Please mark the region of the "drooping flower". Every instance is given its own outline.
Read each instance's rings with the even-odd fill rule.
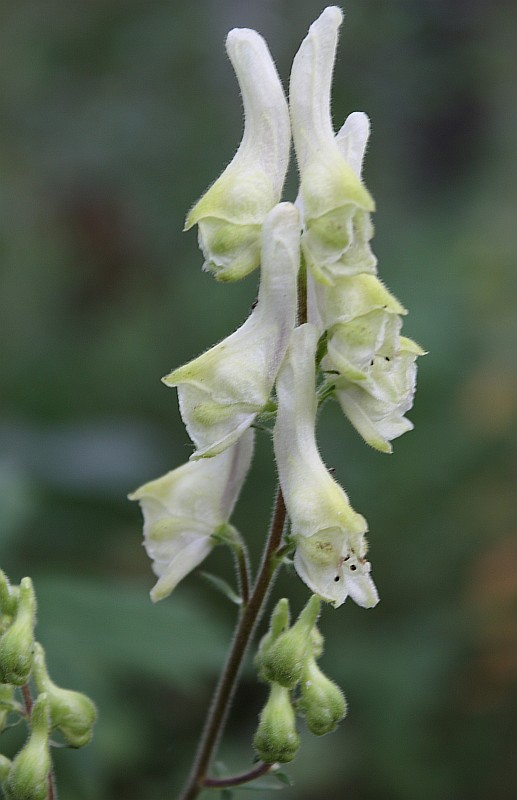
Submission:
[[[299,575],[313,591],[336,606],[341,605],[349,594],[359,604],[366,607],[374,606],[378,600],[376,589],[369,574],[370,566],[365,559],[367,548],[365,534],[367,527],[366,520],[352,509],[345,492],[331,476],[323,463],[316,444],[315,429],[317,402],[315,390],[315,356],[318,337],[318,329],[309,323],[295,329],[292,335],[290,346],[277,379],[278,410],[274,436],[275,453],[280,482],[291,524],[291,532],[296,544],[294,563]]]
[[[311,318],[317,319],[321,331],[327,330],[327,352],[321,367],[328,372],[328,382],[335,385],[337,397],[345,414],[366,442],[382,452],[392,452],[390,441],[414,427],[403,415],[412,407],[416,380],[416,357],[425,353],[414,341],[400,335],[402,324],[401,315],[407,312],[375,275],[361,274],[356,276],[339,278],[332,288],[313,281],[311,285]]]
[[[403,416],[412,408],[416,381],[416,357],[426,353],[419,345],[405,337],[399,337],[397,350],[390,356],[378,352],[372,360],[368,375],[364,380],[350,381],[344,375],[332,376],[332,381],[336,387],[336,396],[345,414],[366,442],[376,449],[388,453],[392,452],[391,440],[400,436],[413,428],[413,424]]]
[[[375,207],[374,201],[361,181],[360,169],[369,129],[366,115],[351,115],[337,138],[334,133],[330,111],[331,82],[337,43],[337,34],[343,15],[338,7],[328,7],[312,25],[293,62],[290,84],[290,108],[293,137],[300,175],[300,200],[303,207],[305,229],[302,239],[302,247],[307,262],[314,276],[322,282],[331,283],[339,276],[375,271],[376,260],[368,246],[373,230],[369,216]]]
[[[180,581],[202,562],[216,544],[213,534],[227,524],[250,466],[253,450],[254,432],[250,430],[245,432],[236,444],[214,458],[189,462],[159,478],[144,485],[131,494],[128,499],[140,501],[144,519],[144,546],[153,563],[153,569],[159,579],[151,592],[151,600],[157,601],[168,596]]]
[[[192,458],[213,457],[235,442],[250,425],[267,403],[280,365],[286,351],[295,322],[297,302],[296,282],[299,265],[299,213],[291,203],[280,203],[268,215],[263,225],[261,280],[257,305],[243,325],[230,336],[191,362],[175,370],[162,380],[168,386],[177,386],[181,414],[190,436],[198,448]]]
[[[260,264],[260,231],[266,215],[280,200],[288,164],[291,135],[288,109],[281,83],[266,43],[257,32],[247,29],[234,29],[227,35],[226,48],[238,80],[243,100],[245,120],[244,134],[240,145],[233,159],[221,175],[189,212],[185,226],[186,231],[197,223],[199,227],[199,240],[205,259],[204,269],[211,271],[218,280],[227,281],[240,279]]]

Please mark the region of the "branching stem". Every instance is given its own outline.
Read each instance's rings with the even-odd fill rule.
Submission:
[[[204,788],[217,788],[219,789],[234,787],[248,783],[268,773],[274,765],[261,762],[248,772],[237,775],[224,778],[206,778],[204,782]]]
[[[264,602],[278,566],[277,551],[280,546],[286,517],[286,510],[281,490],[278,489],[272,520],[260,567],[248,602],[240,616],[228,657],[213,696],[190,775],[179,800],[194,800],[207,784],[207,773],[209,765],[225,725],[233,697],[239,672],[262,610]]]

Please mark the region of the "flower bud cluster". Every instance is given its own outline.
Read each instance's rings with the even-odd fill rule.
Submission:
[[[43,647],[35,639],[36,611],[36,598],[31,578],[24,577],[18,586],[11,586],[7,577],[0,569],[0,733],[8,726],[10,717],[25,717],[30,730],[26,743],[12,761],[0,754],[0,783],[7,800],[47,800],[49,773],[51,768],[50,735],[58,734],[64,745],[76,748],[86,745],[91,740],[97,713],[95,706],[90,699],[81,693],[60,688],[50,678],[47,671]],[[39,694],[32,705],[29,682],[34,686]]]
[[[316,663],[323,650],[323,638],[316,625],[321,603],[317,596],[313,595],[293,625],[289,627],[288,602],[285,598],[279,601],[272,615],[270,628],[260,643],[255,662],[260,678],[269,684],[269,697],[260,715],[258,727],[253,742],[258,756],[266,763],[284,763],[293,760],[301,741],[296,728],[296,714],[303,716],[310,732],[319,736],[333,731],[346,714],[347,707],[345,697],[337,685],[324,675]]]

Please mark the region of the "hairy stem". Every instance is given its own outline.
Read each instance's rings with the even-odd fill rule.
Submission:
[[[280,545],[286,517],[286,510],[281,490],[278,489],[273,516],[259,571],[248,603],[240,616],[228,657],[213,696],[190,775],[179,800],[194,800],[206,784],[208,768],[226,722],[241,666],[261,613],[265,598],[272,583],[278,564],[276,553]]]
[[[242,546],[236,551],[235,556],[238,576],[240,593],[242,599],[242,603],[244,607],[249,603],[250,589],[250,571],[247,550]]]
[[[224,778],[206,778],[203,785],[207,788],[230,788],[248,783],[268,773],[274,765],[261,762],[248,772],[237,775]]]

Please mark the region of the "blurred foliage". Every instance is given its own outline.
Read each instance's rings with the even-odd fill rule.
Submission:
[[[0,11],[0,201],[2,388],[0,428],[0,560],[13,581],[31,574],[40,600],[39,631],[55,679],[95,697],[101,711],[95,738],[86,751],[56,757],[61,795],[72,800],[150,800],[172,796],[184,777],[229,637],[235,609],[195,575],[157,608],[147,599],[153,576],[141,547],[139,511],[124,500],[130,489],[187,459],[190,446],[177,412],[175,394],[161,385],[159,377],[227,334],[244,319],[256,292],[256,275],[235,286],[219,286],[203,273],[194,234],[180,236],[185,212],[232,156],[243,126],[237,87],[222,44],[233,26],[255,27],[265,35],[285,82],[296,47],[324,5],[310,0],[157,0],[5,0]],[[517,375],[516,258],[516,5],[485,0],[348,0],[336,74],[333,110],[337,126],[349,111],[363,108],[374,121],[365,179],[377,202],[375,249],[382,277],[410,310],[404,331],[426,346],[413,418],[417,429],[397,442],[390,459],[365,448],[334,406],[327,407],[320,426],[322,453],[371,525],[371,561],[383,603],[368,613],[349,604],[322,617],[327,646],[321,665],[347,692],[351,711],[338,733],[326,738],[304,737],[302,755],[289,770],[295,785],[283,791],[287,800],[414,800],[509,800],[517,794],[517,521],[515,512]],[[257,556],[269,515],[273,485],[269,443],[265,436],[235,519]],[[249,764],[251,738],[265,693],[247,668],[220,756],[233,770]],[[274,588],[303,603],[307,592],[295,576],[285,574]],[[217,549],[206,567],[232,580],[230,556]],[[4,740],[15,752],[15,729]]]

